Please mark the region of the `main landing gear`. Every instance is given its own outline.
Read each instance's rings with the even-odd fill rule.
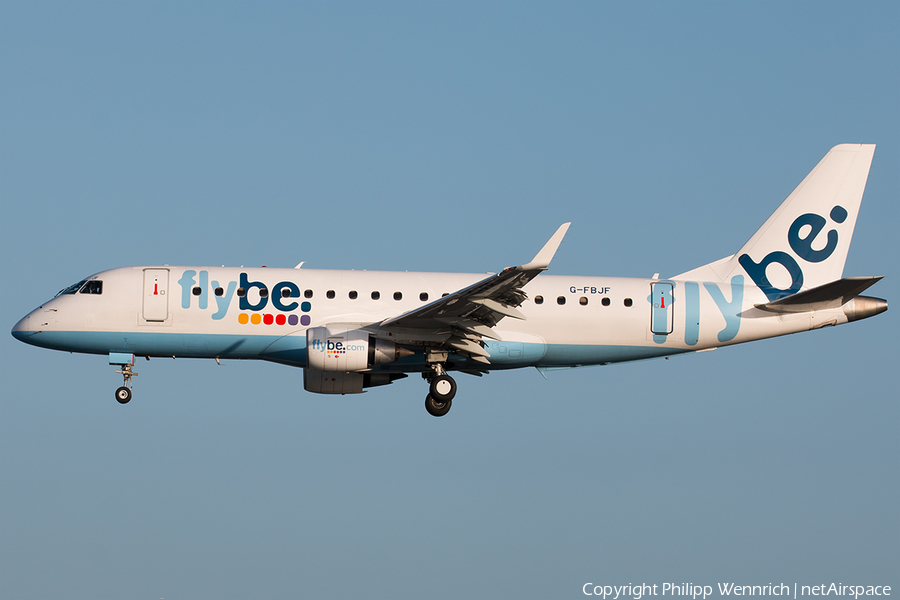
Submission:
[[[425,402],[426,411],[433,416],[438,417],[446,415],[449,411],[452,405],[452,400],[455,396],[457,390],[457,386],[455,380],[447,374],[443,367],[439,362],[432,365],[434,372],[429,378],[429,374],[423,374],[429,381],[429,393],[426,397]]]

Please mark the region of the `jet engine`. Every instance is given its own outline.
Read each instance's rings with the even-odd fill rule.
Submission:
[[[347,329],[334,326],[311,328],[307,330],[307,367],[304,371],[304,386],[307,391],[326,394],[338,394],[361,393],[365,388],[389,384],[395,380],[406,377],[404,373],[377,373],[362,372],[375,366],[390,363],[415,353],[386,340],[377,338],[366,331],[358,329]]]
[[[405,356],[413,355],[412,351],[401,347],[387,340],[377,338],[366,331],[357,329],[336,331],[326,327],[315,327],[307,330],[307,346],[308,368],[318,371],[329,372],[360,372],[375,366],[393,362]]]

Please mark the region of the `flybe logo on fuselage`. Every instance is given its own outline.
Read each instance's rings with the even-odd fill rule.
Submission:
[[[246,273],[240,273],[238,282],[230,281],[221,283],[216,280],[210,281],[208,271],[185,270],[178,282],[181,287],[181,305],[183,309],[191,308],[194,296],[197,298],[197,307],[202,310],[208,309],[210,289],[216,304],[216,310],[212,315],[212,320],[223,320],[227,314],[235,293],[238,297],[239,311],[238,322],[242,324],[291,325],[301,324],[305,326],[310,324],[310,316],[305,314],[299,316],[295,314],[284,315],[299,309],[303,314],[311,311],[311,303],[307,301],[299,302],[292,299],[301,297],[299,286],[289,281],[278,282],[270,289],[262,282],[250,281]],[[255,303],[250,300],[249,293],[251,289],[257,290]],[[272,308],[276,313],[264,312],[271,303]]]
[[[801,267],[791,255],[782,251],[772,251],[757,264],[748,254],[743,254],[738,258],[739,263],[771,302],[795,294],[802,288],[804,279]],[[839,236],[835,229],[828,230],[826,246],[819,250],[813,250],[813,242],[826,226],[827,220],[819,214],[807,213],[795,218],[788,231],[787,240],[791,248],[801,260],[811,263],[820,263],[829,258],[837,248]],[[778,263],[786,269],[791,278],[791,285],[784,289],[775,288],[766,276],[766,269],[773,263]],[[829,215],[832,220],[839,224],[844,222],[848,215],[847,210],[838,205],[833,208]],[[806,227],[805,236],[800,237]]]

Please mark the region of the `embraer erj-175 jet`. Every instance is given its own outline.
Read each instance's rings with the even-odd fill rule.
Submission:
[[[698,351],[846,323],[885,312],[887,301],[859,295],[881,277],[841,278],[875,146],[846,144],[834,147],[736,254],[669,278],[622,278],[544,275],[570,224],[563,224],[530,262],[490,275],[296,269],[150,266],[127,267],[99,272],[67,288],[20,320],[11,332],[18,339],[32,345],[64,351],[108,355],[110,365],[118,365],[125,381],[115,394],[120,404],[129,402],[135,356],[265,360],[303,368],[305,390],[327,394],[354,394],[419,372],[430,383],[425,409],[434,416],[446,415],[458,388],[450,372],[481,375],[494,370],[535,366],[539,371],[646,359]]]

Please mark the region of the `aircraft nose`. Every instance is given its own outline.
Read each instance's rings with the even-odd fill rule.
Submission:
[[[21,341],[27,341],[27,338],[39,333],[33,325],[34,318],[32,314],[29,314],[18,321],[13,328],[11,332],[15,338]]]

